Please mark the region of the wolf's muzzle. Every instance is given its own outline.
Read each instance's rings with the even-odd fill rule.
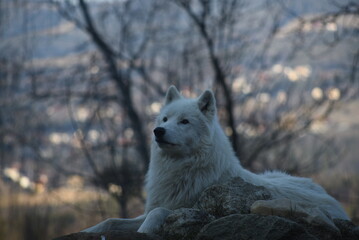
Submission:
[[[166,131],[165,128],[161,127],[158,127],[154,129],[154,133],[156,137],[157,138],[161,138],[165,135]]]

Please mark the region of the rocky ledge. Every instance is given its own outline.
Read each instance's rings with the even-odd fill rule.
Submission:
[[[56,240],[150,240],[172,239],[177,240],[208,240],[212,239],[229,240],[253,239],[258,240],[266,239],[271,240],[287,239],[304,240],[319,240],[323,239],[352,240],[359,239],[359,227],[349,221],[337,219],[331,219],[322,209],[305,206],[300,203],[291,201],[287,199],[273,199],[268,191],[263,187],[255,186],[245,182],[240,178],[234,178],[226,183],[212,186],[205,190],[193,208],[184,208],[176,210],[168,216],[165,223],[156,235],[148,235],[140,233],[115,231],[103,233],[75,233],[57,238]]]

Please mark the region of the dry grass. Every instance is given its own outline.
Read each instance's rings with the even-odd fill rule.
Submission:
[[[49,192],[45,192],[41,194],[36,194],[21,192],[18,190],[11,189],[0,181],[0,188],[1,192],[0,199],[0,240],[24,240],[31,239],[44,240],[51,239],[55,237],[79,231],[87,227],[95,224],[109,217],[118,217],[119,208],[117,204],[110,196],[105,193],[89,189],[80,189],[62,188]],[[137,214],[143,210],[140,201],[135,201],[129,206],[137,211],[130,212],[131,216]]]

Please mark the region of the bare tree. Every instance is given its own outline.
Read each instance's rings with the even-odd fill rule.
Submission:
[[[253,19],[248,16],[253,9],[248,1],[180,1],[172,1],[185,12],[194,25],[207,50],[214,81],[221,87],[225,104],[226,126],[230,128],[229,134],[239,157],[244,165],[251,168],[259,161],[259,157],[283,144],[289,146],[296,139],[309,131],[314,123],[321,119],[326,119],[335,108],[336,102],[329,99],[320,101],[305,101],[304,99],[311,96],[300,90],[306,87],[310,92],[310,86],[306,86],[302,83],[292,83],[283,85],[283,76],[279,80],[274,80],[269,70],[270,65],[278,61],[272,58],[278,58],[283,62],[291,62],[305,51],[309,54],[313,52],[308,46],[314,47],[321,44],[319,36],[323,36],[322,40],[328,39],[324,31],[320,31],[317,38],[308,37],[307,29],[303,27],[313,24],[322,23],[323,29],[338,16],[352,14],[357,11],[354,3],[343,6],[338,5],[337,10],[333,12],[321,14],[313,18],[306,19],[303,15],[297,14],[294,19],[299,22],[298,28],[292,27],[294,35],[291,48],[288,45],[288,51],[273,50],[281,44],[285,28],[280,26],[288,11],[293,15],[281,2],[263,2],[259,8],[268,9],[268,15],[253,14]],[[240,75],[251,79],[250,83],[237,79],[231,71],[235,66],[228,66],[228,62],[240,64],[242,61],[244,66],[249,62],[253,66],[252,73],[241,69]],[[273,89],[277,89],[279,85],[285,86],[280,94],[294,97],[283,104],[268,102],[271,97]],[[226,52],[232,42],[236,42],[236,55],[231,58]],[[290,81],[297,81],[296,73],[287,67],[285,71]],[[247,136],[246,132],[249,128],[256,129],[257,133],[253,136]],[[249,34],[251,28],[259,29],[264,33],[253,35]],[[292,36],[287,32],[284,39],[288,42]],[[248,105],[254,102],[255,106],[248,113]],[[345,90],[341,87],[342,97],[347,95]],[[248,30],[241,36],[241,28]],[[272,81],[274,86],[265,83],[264,81]],[[239,92],[235,90],[235,85],[239,85]],[[239,22],[245,22],[245,27],[241,26]],[[255,20],[250,27],[249,20]],[[342,34],[336,42],[341,42]],[[307,44],[310,40],[316,44]],[[350,86],[348,80],[344,86]],[[354,54],[353,63],[357,62]],[[242,91],[244,87],[251,89]],[[355,63],[351,69],[356,69]],[[332,43],[329,47],[333,47]]]
[[[66,7],[78,8],[81,13],[80,17],[75,16],[65,8],[55,2],[64,17],[76,24],[77,27],[88,35],[98,50],[101,54],[103,59],[106,64],[106,68],[110,78],[115,84],[120,105],[130,120],[131,128],[133,129],[138,151],[144,164],[144,172],[148,167],[149,157],[149,153],[147,145],[147,135],[143,126],[140,115],[137,110],[133,101],[133,87],[134,81],[132,72],[135,71],[149,81],[151,80],[146,73],[145,69],[139,60],[139,58],[147,46],[150,36],[148,28],[153,20],[155,11],[154,10],[144,11],[144,14],[147,14],[144,28],[144,32],[142,36],[135,36],[141,38],[140,43],[136,44],[131,43],[131,32],[136,26],[134,20],[129,19],[131,9],[136,3],[129,2],[125,3],[114,4],[114,8],[103,14],[104,18],[109,15],[118,19],[120,37],[118,40],[118,46],[116,47],[106,41],[106,35],[98,29],[99,23],[95,21],[88,4],[83,0],[79,0],[77,7],[68,2]]]
[[[236,131],[235,120],[233,108],[233,98],[227,78],[228,78],[224,65],[221,61],[218,55],[218,43],[214,34],[218,31],[218,34],[222,34],[221,38],[228,38],[227,34],[233,32],[234,14],[238,13],[236,11],[241,3],[241,1],[223,1],[222,3],[218,3],[219,6],[214,6],[214,3],[205,0],[201,1],[196,1],[197,5],[194,6],[193,1],[180,0],[174,2],[183,9],[184,9],[197,28],[199,33],[205,44],[209,57],[212,68],[214,72],[214,81],[221,87],[225,101],[225,106],[227,117],[227,124],[231,131],[231,139],[234,150],[240,155],[240,151],[238,141],[238,135]],[[220,11],[219,19],[213,20],[213,11]],[[218,28],[214,28],[213,22],[215,22]],[[195,10],[196,7],[201,9],[198,11]],[[219,32],[221,28],[224,32]],[[213,9],[217,7],[220,9]],[[211,32],[214,30],[215,33]]]

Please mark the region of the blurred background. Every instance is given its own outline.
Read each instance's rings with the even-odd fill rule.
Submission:
[[[149,145],[155,116],[159,111],[168,85],[175,84],[187,98],[196,96],[209,87],[216,93],[221,123],[244,167],[256,172],[274,169],[280,169],[293,175],[311,177],[341,202],[354,222],[359,223],[359,75],[358,71],[359,51],[359,1],[335,0],[191,0],[67,0],[1,0],[0,5],[0,239],[46,239],[78,231],[109,217],[133,217],[142,213],[146,195],[143,189],[143,180],[149,164]]]

